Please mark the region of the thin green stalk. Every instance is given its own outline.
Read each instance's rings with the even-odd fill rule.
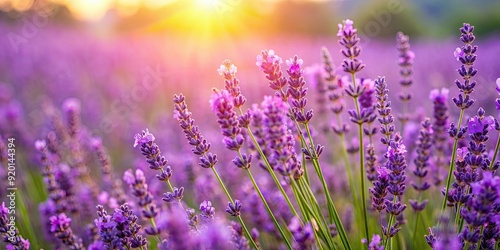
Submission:
[[[452,153],[452,157],[450,163],[445,192],[445,194],[441,210],[441,213],[444,213],[445,209],[446,209],[447,199],[451,182],[452,175],[455,164],[456,152],[458,144],[458,138],[454,137],[454,141]],[[457,126],[457,130],[460,131],[464,113],[465,109],[461,109]]]
[[[239,215],[237,216],[236,216],[242,227],[247,237],[251,244],[254,249],[259,249],[259,248],[254,240],[251,235],[240,215]],[[229,193],[227,189],[214,166],[214,167],[212,167],[213,172],[217,179],[219,183],[227,197],[230,202],[234,204],[234,201]]]
[[[257,184],[251,172],[250,173],[250,169],[246,169],[248,175],[252,183],[263,203],[275,226],[278,230],[289,250],[292,250],[292,246],[286,236],[278,222],[264,197]]]
[[[330,233],[328,224],[322,213],[317,201],[311,191],[308,185],[304,183],[299,180],[299,184],[292,180],[292,185],[300,192],[301,198],[307,199],[303,201],[302,199],[300,201],[302,205],[313,218],[317,223],[322,223],[322,226],[319,226],[325,242],[328,243],[329,248],[336,248],[335,243],[334,243]],[[313,210],[308,204],[314,204],[316,211]],[[310,220],[310,217],[307,218]]]
[[[300,220],[300,218],[296,210],[285,191],[277,177],[268,160],[257,141],[253,133],[249,127],[247,127],[248,134],[249,134],[255,147],[256,147],[258,152],[265,164],[269,173],[270,173],[272,178],[277,186],[281,192],[287,203],[293,214],[299,218]],[[239,108],[240,113],[243,115],[243,111]]]
[[[498,152],[500,148],[500,132],[499,130],[499,134],[495,148],[494,154],[491,160],[490,164],[489,169],[492,170],[497,156]]]
[[[417,249],[416,239],[416,235],[418,227],[418,223],[420,215],[420,212],[417,212],[417,214],[415,218],[415,223],[412,237],[413,247],[415,249]]]
[[[393,221],[395,218],[394,214],[390,214],[389,219],[389,221],[387,226],[388,232],[391,229]],[[390,240],[391,242],[391,248],[392,246],[392,239],[394,237],[388,238],[387,238],[384,245],[384,249],[387,249],[387,244],[388,244]],[[394,196],[393,201],[393,203],[396,202],[397,198],[398,197]]]
[[[360,149],[359,147],[360,153],[360,171],[361,177],[360,175],[361,183],[361,191],[360,189],[362,202],[361,201],[362,207],[362,211],[364,223],[365,235],[367,239],[369,238],[369,234],[367,216],[366,198],[365,185],[365,178],[366,180],[364,165],[364,160],[363,135],[362,126],[363,125],[359,124],[359,133]]]
[[[337,229],[343,245],[345,249],[350,250],[351,248],[347,235],[341,221],[339,216],[332,199],[324,177],[317,158],[313,158],[311,159],[316,170],[323,187],[327,201],[330,221],[331,223],[333,219],[333,221],[337,227]]]
[[[480,238],[476,246],[476,250],[479,250],[480,248],[480,246],[482,238]],[[479,235],[483,235],[484,227],[484,225],[482,225],[481,228]]]
[[[318,247],[322,248],[321,242],[318,239],[320,238],[327,244],[329,248],[335,248],[334,244],[328,230],[325,232],[327,225],[325,219],[321,220],[318,215],[314,212],[307,202],[302,199],[310,199],[302,191],[295,180],[291,179],[291,183],[292,189],[296,195],[296,197],[300,197],[298,203],[301,210],[306,221],[310,221],[313,227],[314,232],[316,240],[318,243]],[[319,232],[314,227],[311,217],[313,218],[316,223],[323,223],[323,225],[317,225]],[[318,235],[318,233],[321,234],[322,235]],[[313,201],[308,201],[311,202]]]
[[[358,122],[359,149],[360,182],[361,194],[362,213],[363,217],[365,234],[365,238],[368,239],[369,237],[369,233],[367,217],[366,199],[365,182],[366,176],[364,166],[364,150],[363,135],[363,131],[362,124]],[[358,96],[353,96],[354,101],[357,114],[359,116],[361,112],[359,103]],[[356,89],[356,82],[355,73],[351,73],[352,82],[353,84],[353,88]]]

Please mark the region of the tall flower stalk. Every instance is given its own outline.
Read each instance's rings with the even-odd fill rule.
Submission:
[[[413,188],[415,189],[418,195],[416,200],[409,200],[410,205],[417,215],[415,219],[415,225],[413,231],[413,235],[412,239],[415,243],[416,238],[416,234],[419,222],[420,212],[424,210],[428,200],[421,200],[424,191],[428,190],[431,186],[425,178],[428,173],[430,153],[431,152],[433,131],[431,125],[430,119],[428,118],[421,123],[421,127],[417,141],[417,150],[416,148],[417,156],[414,160],[415,168],[413,172],[418,181],[412,183]]]
[[[441,211],[442,210],[443,213],[446,207],[448,194],[453,172],[455,165],[456,152],[459,140],[462,139],[465,133],[465,129],[461,127],[464,115],[466,109],[473,105],[474,101],[470,96],[474,89],[476,82],[472,79],[477,73],[477,71],[473,65],[476,59],[477,46],[471,44],[476,40],[473,32],[475,27],[465,22],[460,29],[461,33],[460,39],[465,44],[455,50],[454,55],[458,61],[462,63],[459,69],[457,70],[463,81],[457,80],[455,82],[460,92],[459,96],[453,98],[454,104],[460,109],[460,113],[457,125],[451,124],[449,132],[454,141],[446,185],[444,198]]]
[[[433,137],[433,144],[434,150],[433,161],[434,169],[433,173],[434,185],[437,186],[442,182],[441,170],[448,164],[445,153],[449,148],[447,129],[449,117],[448,106],[447,102],[449,90],[445,88],[440,89],[434,89],[431,91],[429,96],[433,103],[433,123],[432,128],[434,132]]]
[[[365,88],[361,83],[357,84],[356,74],[364,68],[364,64],[358,58],[361,52],[359,45],[360,38],[357,35],[357,31],[353,26],[353,21],[348,19],[343,21],[343,23],[338,25],[339,29],[337,36],[340,36],[339,44],[344,47],[341,52],[346,59],[343,60],[342,67],[345,72],[351,74],[351,83],[346,90],[347,95],[352,96],[356,110],[349,110],[349,115],[351,116],[351,120],[358,125],[358,137],[360,147],[364,146],[363,139],[363,123],[368,122],[373,112],[372,108],[364,109],[360,107],[359,97],[364,93]],[[368,239],[370,235],[368,227],[366,192],[365,181],[366,177],[364,163],[364,148],[360,148],[359,154],[360,187],[361,197],[362,217],[364,221],[364,238]]]
[[[416,55],[410,49],[409,37],[402,32],[398,32],[396,36],[397,38],[397,49],[399,53],[399,59],[398,63],[401,68],[399,72],[401,77],[399,82],[402,87],[402,91],[399,95],[402,105],[402,111],[399,117],[398,117],[401,124],[401,134],[404,134],[405,126],[409,119],[409,115],[408,104],[412,97],[411,93],[409,91],[409,87],[413,84],[412,76],[413,72],[412,71],[413,60]]]

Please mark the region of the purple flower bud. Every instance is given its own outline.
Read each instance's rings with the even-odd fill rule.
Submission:
[[[34,144],[36,150],[37,149],[38,151],[42,151],[45,147],[46,149],[46,141],[44,140],[36,140]]]
[[[134,147],[145,144],[150,142],[154,142],[155,140],[155,139],[154,135],[150,133],[148,129],[144,130],[140,133],[135,135],[134,138]]]
[[[228,202],[228,206],[225,211],[232,216],[237,217],[241,215],[241,212],[242,204],[239,200],[235,200],[234,203]]]

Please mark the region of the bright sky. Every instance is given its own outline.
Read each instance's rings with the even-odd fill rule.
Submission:
[[[144,6],[153,9],[165,6],[172,3],[181,1],[190,4],[194,3],[198,10],[203,10],[207,12],[212,11],[216,11],[215,8],[236,7],[244,1],[251,1],[249,0],[46,0],[49,2],[61,2],[67,5],[77,18],[85,20],[98,20],[103,17],[110,8],[116,7],[119,12],[124,15],[133,14],[139,7]],[[27,9],[33,4],[34,0],[0,0],[0,8],[8,6],[21,11]],[[273,3],[281,0],[258,0]],[[329,1],[327,0],[295,0],[298,1]]]

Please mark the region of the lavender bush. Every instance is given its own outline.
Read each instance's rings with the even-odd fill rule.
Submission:
[[[262,50],[254,62],[261,74],[252,78],[267,84],[266,95],[247,94],[246,77],[231,60],[224,60],[214,75],[220,74],[220,84],[212,89],[211,98],[198,103],[191,101],[195,93],[173,95],[173,117],[157,122],[137,120],[124,125],[119,118],[132,110],[112,103],[114,118],[98,112],[91,116],[84,109],[97,109],[106,104],[95,100],[68,98],[51,99],[52,86],[33,117],[23,112],[23,100],[10,85],[0,83],[0,168],[2,203],[0,210],[0,233],[6,249],[226,249],[500,249],[500,177],[495,175],[500,163],[496,158],[500,147],[500,123],[495,112],[500,109],[500,98],[481,98],[484,93],[492,92],[500,94],[500,78],[495,82],[485,81],[477,67],[481,60],[472,25],[463,24],[457,50],[448,52],[450,64],[455,62],[460,80],[446,84],[447,88],[427,89],[418,67],[419,53],[412,50],[409,37],[401,32],[397,33],[393,48],[396,53],[389,68],[395,72],[383,77],[384,71],[367,63],[362,43],[352,20],[343,20],[337,34],[340,53],[331,53],[325,46],[317,52],[320,63],[306,68],[304,59],[296,55],[284,60],[273,50]],[[101,130],[93,130],[92,124],[101,124],[108,117],[125,137],[114,140]],[[31,76],[21,71],[6,73],[0,73],[20,82],[30,82]],[[208,103],[212,113],[199,115],[203,103]],[[78,93],[78,85],[70,85],[75,87],[63,96]],[[111,88],[102,97],[112,97],[113,92]],[[33,82],[25,84],[37,89]],[[427,101],[418,99],[425,94]],[[109,80],[101,73],[101,80]],[[156,109],[148,106],[148,113]]]

